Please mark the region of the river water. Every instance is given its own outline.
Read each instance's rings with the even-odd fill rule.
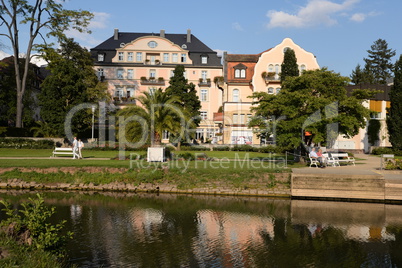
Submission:
[[[74,239],[69,242],[67,250],[70,264],[74,264],[78,267],[402,267],[402,206],[381,204],[298,200],[249,197],[197,196],[117,193],[82,193],[42,192],[47,205],[56,207],[56,220],[68,220],[64,228],[74,232]],[[1,192],[0,198],[15,202],[25,201],[34,195],[30,193],[12,192]]]

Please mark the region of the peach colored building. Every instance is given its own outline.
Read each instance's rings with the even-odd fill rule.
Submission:
[[[100,80],[107,81],[108,85],[108,90],[112,97],[116,106],[123,107],[130,105],[135,105],[135,98],[143,92],[151,92],[159,88],[166,89],[169,85],[169,80],[173,75],[173,71],[177,65],[183,65],[185,69],[185,76],[189,83],[194,83],[202,106],[200,113],[202,120],[196,134],[196,138],[205,140],[218,132],[218,126],[213,123],[213,115],[222,105],[222,92],[213,81],[217,77],[223,77],[223,69],[220,56],[188,31],[184,34],[167,34],[163,29],[158,33],[142,33],[120,32],[116,28],[112,36],[91,50],[91,54],[95,62],[95,69]],[[168,142],[167,132],[163,141]]]
[[[285,38],[280,44],[261,53],[253,55],[235,54],[224,54],[224,64],[226,85],[224,86],[222,122],[215,121],[223,124],[223,144],[260,144],[261,142],[251,128],[247,127],[248,120],[253,115],[250,111],[253,100],[249,97],[255,92],[266,92],[270,94],[276,94],[281,90],[280,78],[281,64],[283,63],[284,51],[289,48],[294,50],[300,70],[312,70],[320,68],[315,57],[312,53],[306,51],[296,44],[289,38]]]

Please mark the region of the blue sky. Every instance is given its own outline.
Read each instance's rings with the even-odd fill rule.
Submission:
[[[66,9],[81,9],[90,11],[96,15],[91,26],[92,34],[85,36],[75,33],[70,33],[81,45],[90,48],[95,46],[112,36],[114,28],[127,32],[153,32],[158,33],[162,28],[168,33],[186,33],[187,29],[191,29],[192,33],[212,49],[218,51],[239,54],[257,54],[277,45],[287,36],[304,49],[316,55],[319,65],[348,77],[357,64],[364,65],[363,58],[368,56],[367,50],[379,38],[386,40],[390,48],[396,50],[396,56],[393,61],[397,59],[402,52],[402,34],[400,34],[402,1],[398,0],[285,0],[281,1],[253,0],[244,2],[224,0],[206,0],[198,2],[172,0],[134,1],[68,0],[64,2]]]

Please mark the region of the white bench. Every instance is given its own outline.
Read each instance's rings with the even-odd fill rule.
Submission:
[[[355,167],[355,160],[354,158],[349,156],[348,153],[330,153],[332,158],[336,159],[339,162],[346,162],[346,164],[352,163]]]
[[[55,155],[74,155],[73,148],[56,147],[53,152],[52,155],[52,157],[55,157]]]
[[[309,156],[310,162],[310,167],[311,169],[312,165],[315,165],[318,169],[318,165],[320,165],[319,161],[317,159],[310,157]]]
[[[324,153],[323,155],[325,158],[326,164],[329,165],[334,166],[332,167],[340,166],[339,160],[338,158],[329,156],[329,154],[328,153]]]

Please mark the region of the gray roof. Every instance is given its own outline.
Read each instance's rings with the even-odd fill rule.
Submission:
[[[222,66],[221,62],[221,58],[217,56],[217,52],[212,50],[196,37],[190,33],[191,38],[191,42],[187,42],[187,33],[181,34],[169,34],[165,33],[164,37],[174,43],[182,47],[183,44],[187,46],[185,49],[189,51],[189,56],[192,60],[195,67],[201,65],[201,56],[208,56],[208,62],[207,66]],[[122,43],[127,44],[141,37],[148,36],[154,36],[161,37],[160,33],[144,33],[122,32],[118,32],[118,37],[116,41],[113,35],[105,41],[93,48],[91,50],[92,57],[96,60],[96,54],[100,52],[105,52],[105,62],[111,62],[111,59],[115,56],[117,48],[120,48]]]

